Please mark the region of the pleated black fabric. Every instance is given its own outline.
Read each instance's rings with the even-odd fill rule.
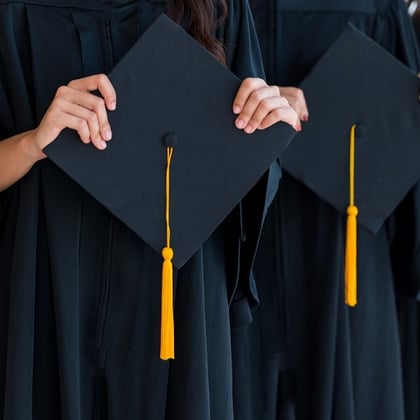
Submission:
[[[37,163],[27,175],[0,195],[0,418],[4,420],[131,420],[233,420],[233,412],[229,302],[233,299],[233,291],[240,289],[246,302],[255,300],[248,275],[238,269],[238,247],[246,227],[246,217],[241,227],[238,210],[213,234],[193,257],[175,276],[176,360],[169,362],[159,360],[161,258],[54,165],[46,159]],[[35,0],[15,1],[0,0],[0,139],[34,127],[39,121],[52,99],[58,86],[85,75],[109,71],[134,42],[159,14],[166,11],[166,1]],[[229,68],[241,77],[263,75],[259,49],[248,5],[242,0],[229,1],[229,17],[219,36],[226,43]],[[263,183],[258,194],[262,199],[247,213],[246,202],[241,210],[246,214],[261,216],[267,203]],[[242,249],[252,260],[256,245],[248,242]],[[276,186],[277,169],[264,178]],[[258,223],[253,222],[251,230],[258,239]],[[226,261],[226,251],[233,252],[235,261]],[[249,270],[251,263],[241,258],[240,263]]]
[[[418,227],[418,185],[411,191],[384,227],[375,236],[360,225],[358,231],[358,305],[354,308],[346,307],[344,301],[344,250],[345,218],[290,175],[284,173],[273,205],[269,210],[255,267],[255,272],[260,298],[260,307],[254,313],[254,322],[249,328],[238,328],[233,331],[234,360],[235,412],[239,419],[290,420],[412,420],[419,419],[407,407],[407,387],[405,399],[396,299],[402,296],[412,300],[419,286],[418,251],[420,237]],[[268,81],[283,86],[298,85],[320,56],[334,41],[348,22],[358,27],[414,70],[418,70],[419,56],[404,2],[391,0],[356,2],[300,1],[256,0],[252,3],[265,62]],[[411,393],[415,395],[415,383]]]

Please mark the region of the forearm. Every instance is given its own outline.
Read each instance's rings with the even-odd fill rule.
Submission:
[[[4,140],[0,142],[0,191],[4,190],[23,177],[32,167],[37,161],[46,157],[36,145],[33,139],[34,131],[28,131]]]

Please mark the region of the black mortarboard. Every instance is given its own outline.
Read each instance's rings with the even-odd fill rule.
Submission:
[[[294,141],[282,156],[281,161],[285,169],[340,211],[345,211],[348,204],[348,188],[349,134],[352,125],[356,123],[355,177],[356,185],[355,197],[360,211],[358,221],[373,232],[377,232],[385,220],[420,176],[420,107],[418,99],[420,81],[416,75],[380,46],[353,26],[349,25],[339,38],[321,58],[301,84],[310,112],[310,118]]]
[[[233,100],[241,81],[167,16],[161,15],[128,52],[112,71],[109,76],[117,92],[118,106],[109,116],[113,137],[106,150],[99,151],[82,143],[74,131],[66,130],[44,150],[48,157],[159,253],[165,246],[174,250],[173,260],[176,267],[181,267],[203,243],[283,151],[295,134],[295,130],[283,122],[249,136],[234,126],[235,116],[232,111]],[[165,223],[166,192],[169,192],[169,225]],[[165,189],[165,172],[168,176],[170,192]],[[168,230],[170,224],[170,242],[168,247]],[[171,157],[169,146],[174,146]]]
[[[420,107],[418,100],[420,79],[381,46],[349,24],[339,38],[321,58],[301,84],[310,112],[310,118],[281,159],[283,168],[340,211],[346,212],[347,207],[352,204],[358,207],[358,221],[373,232],[377,232],[385,220],[393,211],[420,176]],[[354,178],[349,175],[350,129],[355,124]],[[354,181],[354,203],[349,203],[349,188],[350,180]]]

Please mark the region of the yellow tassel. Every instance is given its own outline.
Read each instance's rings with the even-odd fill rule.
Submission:
[[[347,224],[346,237],[345,260],[345,301],[348,306],[355,306],[357,303],[357,219],[358,209],[354,204],[354,186],[355,154],[355,131],[356,127],[354,124],[351,129],[350,138],[349,178],[349,205],[347,209]]]
[[[345,267],[345,301],[348,306],[355,306],[357,303],[357,220],[356,218],[358,211],[357,207],[353,206],[349,206],[347,209],[347,221],[346,244]]]
[[[172,264],[173,252],[172,248],[166,247],[162,249],[162,255],[164,259],[162,269],[162,292],[161,315],[161,341],[160,358],[163,360],[174,359],[174,325],[173,302],[173,268]]]
[[[170,246],[170,168],[173,151],[173,147],[167,147],[166,187],[165,185],[166,197],[165,215],[166,227],[166,246],[162,250],[163,261],[162,272],[161,320],[161,338],[160,357],[162,360],[175,359],[174,342],[174,325],[173,302],[173,267],[172,262],[173,254],[173,250]]]

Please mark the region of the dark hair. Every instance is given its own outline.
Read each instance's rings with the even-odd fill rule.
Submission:
[[[170,0],[168,13],[171,18],[185,29],[201,44],[221,62],[225,64],[225,54],[224,47],[221,41],[216,38],[216,31],[219,26],[222,25],[227,15],[227,7],[226,0]]]

